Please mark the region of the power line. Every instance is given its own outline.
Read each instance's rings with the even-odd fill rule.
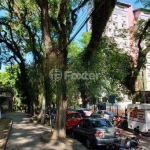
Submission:
[[[64,48],[64,49],[67,48],[67,47],[74,39],[84,26],[89,20],[94,13],[94,7],[91,11],[91,12],[87,18],[81,25],[77,31],[72,37]],[[102,2],[99,6],[99,8],[98,6],[95,12],[95,14],[97,10],[101,7],[104,2],[103,0]]]

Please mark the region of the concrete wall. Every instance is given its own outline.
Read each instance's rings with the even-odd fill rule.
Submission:
[[[113,104],[107,103],[106,104],[106,110],[108,111],[112,111],[116,116],[117,114],[123,116],[125,115],[125,109],[126,109],[128,104],[132,104],[132,102],[130,101],[126,102],[118,102]]]

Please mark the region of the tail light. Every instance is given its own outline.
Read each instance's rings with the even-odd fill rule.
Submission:
[[[121,133],[122,132],[118,129],[116,129],[116,135],[120,135]]]
[[[95,134],[95,136],[102,137],[104,136],[102,135],[104,135],[102,131],[96,131]]]

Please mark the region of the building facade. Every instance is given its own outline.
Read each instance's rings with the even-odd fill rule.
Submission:
[[[143,11],[145,9],[137,9],[135,10],[133,9],[131,4],[124,3],[122,2],[118,2],[115,7],[108,21],[104,34],[109,37],[114,39],[118,44],[118,48],[124,53],[126,53],[131,56],[131,57],[133,61],[133,66],[136,67],[137,65],[138,54],[138,50],[137,41],[135,41],[135,39],[133,35],[134,33],[134,26],[138,20],[142,19],[147,20],[150,18],[150,13]],[[147,61],[146,65],[146,69],[144,71],[144,79],[145,86],[143,90],[148,91],[150,91],[150,52],[149,52],[146,57]],[[91,24],[90,20],[87,24],[87,30],[88,32],[91,28]],[[144,40],[141,44],[143,49],[146,48],[145,42]],[[141,90],[143,89],[138,89],[138,85],[137,84],[135,91]]]

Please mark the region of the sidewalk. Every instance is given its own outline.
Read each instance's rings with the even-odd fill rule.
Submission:
[[[50,133],[50,127],[41,125],[40,124],[34,125],[34,124],[29,122],[29,118],[25,113],[17,112],[10,112],[3,118],[11,118],[13,119],[13,123],[5,149],[6,150],[87,150],[87,148],[85,147],[79,142],[73,139],[69,138],[68,139],[68,143],[66,144],[59,142],[53,141],[48,142],[50,143],[45,143],[41,141],[41,136],[45,131],[49,131]]]

